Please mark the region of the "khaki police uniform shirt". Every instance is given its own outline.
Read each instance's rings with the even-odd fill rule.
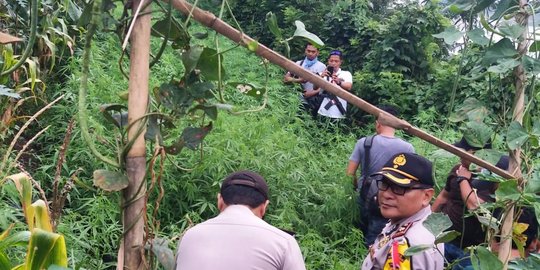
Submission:
[[[179,245],[176,270],[305,270],[304,260],[299,247],[294,237],[277,228],[272,226],[253,214],[247,206],[241,205],[230,205],[216,217],[199,224],[188,230],[182,238]]]
[[[432,212],[429,205],[412,216],[394,223],[388,223],[383,230],[377,237],[362,265],[361,270],[382,269],[401,269],[399,270],[409,269],[420,270],[418,269],[433,270],[444,269],[444,257],[440,254],[444,254],[444,248],[443,244],[437,245],[441,253],[434,249],[428,249],[421,253],[408,257],[403,256],[406,248],[419,245],[433,245],[436,237],[424,227],[422,223]]]

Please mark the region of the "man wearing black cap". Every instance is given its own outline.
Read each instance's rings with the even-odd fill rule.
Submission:
[[[421,245],[433,245],[436,237],[424,227],[422,222],[431,214],[430,202],[434,193],[431,162],[423,157],[412,153],[400,153],[393,156],[380,171],[370,176],[376,181],[379,190],[378,200],[382,215],[390,221],[376,239],[362,265],[362,270],[375,269],[414,269],[439,270],[444,268],[444,259],[442,255],[444,248],[442,244],[437,245],[437,250],[432,248],[408,257],[403,254],[409,247]]]
[[[338,50],[332,50],[328,58],[328,67],[321,73],[321,77],[330,82],[347,91],[351,90],[353,83],[352,73],[341,69],[342,59],[342,52]],[[345,118],[347,107],[347,101],[332,94],[327,92],[323,92],[324,98],[318,110],[318,114],[332,119],[338,119]]]
[[[241,171],[230,174],[224,181],[217,198],[220,214],[216,217],[197,225],[186,232],[182,238],[178,248],[176,270],[238,270],[247,269],[284,270],[305,270],[304,261],[299,247],[295,239],[287,233],[266,223],[262,218],[268,205],[268,186],[263,177],[253,171]]]

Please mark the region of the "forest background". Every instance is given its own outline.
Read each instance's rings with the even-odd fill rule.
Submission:
[[[154,154],[149,160],[147,234],[167,241],[164,245],[174,250],[181,233],[190,226],[216,215],[215,197],[222,177],[235,170],[252,168],[265,176],[271,187],[271,204],[266,220],[275,226],[296,232],[308,269],[357,269],[367,251],[362,246],[362,235],[354,226],[357,214],[351,179],[345,176],[345,167],[356,140],[373,132],[373,118],[356,108],[350,108],[344,129],[321,125],[299,111],[298,89],[282,84],[283,70],[260,59],[247,49],[239,47],[168,7],[166,3],[154,2],[152,50],[156,60],[151,67],[150,87],[152,91],[151,111],[163,116],[149,119],[148,152]],[[533,34],[528,59],[517,61],[517,53],[507,51],[518,43],[521,32],[510,24],[504,29],[503,21],[511,21],[516,1],[441,1],[304,1],[200,1],[199,7],[223,15],[223,19],[269,47],[296,60],[302,58],[306,39],[282,37],[294,35],[296,20],[302,21],[306,28],[324,41],[320,58],[323,62],[331,49],[341,49],[345,56],[344,69],[354,73],[353,93],[373,104],[393,104],[401,109],[402,118],[448,142],[455,142],[464,132],[480,141],[492,137],[496,151],[484,151],[479,155],[493,163],[499,155],[515,146],[523,148],[523,171],[530,184],[509,191],[517,205],[533,205],[539,198],[523,196],[539,191],[538,153],[540,129],[537,105],[539,96],[534,77],[540,71]],[[103,12],[99,16],[99,31],[94,35],[88,72],[84,72],[87,28],[90,24],[88,5],[82,1],[21,1],[2,1],[0,24],[2,30],[23,39],[2,44],[0,103],[2,114],[1,138],[2,178],[25,170],[31,175],[37,191],[33,198],[58,203],[51,210],[55,231],[65,237],[69,267],[75,269],[115,269],[122,230],[118,188],[96,182],[96,170],[105,168],[109,179],[123,179],[120,170],[96,157],[89,148],[79,116],[84,115],[97,151],[120,160],[126,146],[124,116],[128,83],[125,75],[128,59],[121,49],[131,18],[124,10],[125,4],[119,1],[102,1]],[[1,186],[0,229],[13,234],[27,230],[18,189],[5,178]],[[443,184],[448,171],[458,159],[417,138],[399,134],[413,143],[417,152],[434,161],[437,184]],[[526,114],[522,125],[511,121],[515,92],[513,68],[524,62],[530,79],[526,91]],[[10,266],[21,263],[29,256],[26,249],[4,243],[0,249]],[[183,89],[188,95],[175,95],[177,81],[191,82],[190,63],[202,71],[204,82]],[[6,72],[24,55],[26,44],[31,44],[31,54],[15,72]],[[202,48],[203,61],[191,63],[189,58],[192,48]],[[204,62],[221,64],[224,72],[219,75],[205,67]],[[83,76],[89,77],[87,95],[78,96]],[[87,115],[76,105],[82,97],[89,105]],[[163,31],[172,13],[172,31]],[[58,101],[41,114],[40,109],[60,97]],[[28,245],[28,238],[21,237],[17,244]],[[39,17],[31,16],[35,4]],[[165,36],[170,46],[161,46]],[[279,31],[271,23],[273,15]],[[538,3],[530,0],[533,11]],[[153,267],[166,267],[150,261]],[[484,21],[496,28],[485,28]],[[212,57],[219,50],[220,57]]]

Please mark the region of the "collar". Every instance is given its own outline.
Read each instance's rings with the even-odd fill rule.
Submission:
[[[419,211],[415,214],[407,218],[402,219],[396,222],[391,222],[390,227],[391,225],[391,229],[395,229],[403,224],[416,222],[426,217],[432,213],[431,209],[430,204]]]
[[[224,209],[222,213],[232,214],[245,215],[251,215],[255,216],[255,215],[248,206],[244,205],[236,204],[234,205],[229,205]]]

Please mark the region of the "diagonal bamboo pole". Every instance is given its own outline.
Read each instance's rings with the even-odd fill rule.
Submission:
[[[420,138],[438,147],[443,149],[508,179],[516,178],[511,174],[493,165],[450,144],[418,128],[413,126],[404,120],[395,117],[381,110],[369,103],[351,93],[340,88],[328,82],[316,75],[306,70],[293,62],[256,41],[232,27],[211,13],[200,9],[183,0],[162,0],[165,2],[172,2],[174,8],[185,14],[191,16],[197,21],[245,47],[250,43],[256,42],[258,45],[255,53],[260,56],[285,69],[299,75],[303,78],[323,88],[327,91],[335,95],[344,99],[349,103],[375,116],[379,116],[380,121],[397,129],[400,129],[412,135]]]

